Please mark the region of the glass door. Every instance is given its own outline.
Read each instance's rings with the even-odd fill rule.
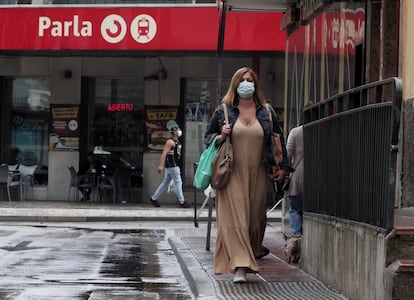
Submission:
[[[82,83],[84,94],[82,98],[81,109],[81,124],[80,161],[86,161],[87,152],[94,151],[95,155],[104,163],[106,171],[109,175],[119,168],[126,168],[132,171],[132,185],[136,187],[142,187],[143,152],[145,145],[144,100],[144,82],[142,78],[85,78]]]

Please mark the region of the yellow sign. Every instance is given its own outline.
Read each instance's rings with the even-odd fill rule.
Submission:
[[[55,107],[57,108],[52,108],[52,114],[54,119],[60,119],[77,118],[78,116],[78,111],[79,107]]]
[[[176,120],[177,116],[177,109],[175,108],[173,109],[148,109],[147,112],[148,121],[158,121],[162,120],[165,121],[172,120]]]

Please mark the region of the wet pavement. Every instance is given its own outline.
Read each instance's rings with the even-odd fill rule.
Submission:
[[[303,272],[297,264],[288,264],[285,260],[283,252],[284,244],[280,219],[281,213],[276,210],[270,216],[264,242],[265,246],[269,248],[271,253],[258,262],[261,270],[259,274],[248,274],[249,284],[232,284],[233,275],[222,275],[218,276],[213,274],[213,258],[215,235],[214,221],[211,232],[210,251],[206,250],[207,224],[206,219],[207,211],[203,212],[199,221],[199,228],[195,227],[193,222],[194,210],[190,209],[183,209],[176,206],[164,206],[160,208],[155,208],[145,204],[123,205],[101,205],[74,203],[59,203],[51,202],[25,201],[23,202],[0,202],[0,228],[4,228],[3,224],[9,225],[14,223],[22,225],[75,227],[79,229],[100,229],[101,234],[108,233],[103,228],[109,226],[114,230],[133,230],[129,233],[138,233],[140,229],[151,229],[165,230],[166,236],[166,241],[162,242],[160,261],[174,257],[182,270],[188,289],[193,298],[206,300],[219,299],[321,299],[347,299],[311,276]],[[87,297],[77,299],[187,299],[187,294],[178,288],[173,297],[161,295],[157,298],[150,298],[155,295],[126,296],[118,295],[103,296],[110,290],[98,289]],[[117,247],[107,253],[112,260],[116,261],[123,249],[135,260],[139,260],[146,253],[141,249],[133,248],[137,241],[129,245],[120,239]],[[103,284],[123,287],[123,292],[131,291],[123,281],[126,277],[131,278],[129,282],[138,285],[138,275],[134,270],[125,265],[125,272],[115,279],[111,274]],[[157,285],[156,277],[144,276],[144,278],[154,278],[148,281]],[[151,261],[151,256],[147,256],[147,261]],[[163,274],[158,280],[165,279]],[[141,253],[134,257],[133,253]],[[111,272],[116,269],[110,267]],[[53,299],[67,299],[57,297]],[[176,280],[171,285],[177,284]]]
[[[182,300],[193,299],[192,293],[169,243],[167,231],[160,229],[134,229],[132,225],[126,230],[110,224],[104,224],[94,228],[79,228],[75,225],[43,224],[21,225],[2,223],[0,233],[0,299],[100,299],[176,299]]]

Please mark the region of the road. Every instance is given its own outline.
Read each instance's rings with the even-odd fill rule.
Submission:
[[[101,300],[110,299],[193,299],[191,291],[172,250],[168,242],[168,237],[174,234],[174,227],[194,226],[190,224],[149,222],[55,223],[23,223],[1,222],[0,229],[0,299],[26,300],[71,299],[97,299]]]

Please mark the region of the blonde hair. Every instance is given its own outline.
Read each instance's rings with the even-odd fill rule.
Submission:
[[[223,98],[222,102],[229,106],[233,106],[235,101],[238,97],[237,92],[237,88],[244,74],[248,73],[252,76],[255,87],[255,92],[253,96],[256,103],[264,107],[266,103],[263,93],[259,87],[259,82],[257,74],[251,69],[247,67],[242,67],[237,70],[233,75],[231,80],[230,85],[226,93]]]

